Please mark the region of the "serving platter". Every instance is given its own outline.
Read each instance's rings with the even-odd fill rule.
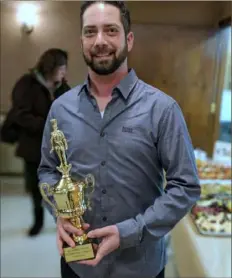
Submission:
[[[232,209],[231,200],[232,195],[231,192],[231,181],[219,180],[205,180],[201,182],[201,196],[200,200],[196,202],[196,205],[192,209],[190,214],[193,221],[199,233],[203,235],[212,236],[231,236],[231,213]]]

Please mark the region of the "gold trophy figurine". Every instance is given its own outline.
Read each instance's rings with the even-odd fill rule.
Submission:
[[[70,220],[71,223],[77,228],[83,230],[83,215],[87,209],[91,210],[90,203],[90,197],[94,190],[95,181],[93,175],[89,174],[86,176],[84,180],[74,181],[70,176],[70,172],[72,165],[67,163],[66,152],[68,148],[67,142],[63,132],[58,128],[56,119],[52,119],[51,122],[53,131],[51,133],[51,138],[50,142],[52,147],[51,152],[55,151],[60,161],[60,166],[56,167],[62,175],[61,179],[54,187],[46,183],[42,183],[40,186],[41,193],[45,201],[53,208],[56,215]],[[84,231],[82,236],[71,235],[76,245],[74,248],[64,245],[64,257],[67,262],[86,260],[95,258],[95,254],[92,241],[89,239]],[[52,201],[48,198],[52,198]]]

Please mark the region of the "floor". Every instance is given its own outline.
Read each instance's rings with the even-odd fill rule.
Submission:
[[[1,178],[1,277],[5,278],[22,277],[60,277],[59,264],[59,256],[56,246],[55,225],[51,216],[46,211],[45,226],[42,233],[37,237],[32,239],[27,237],[26,234],[27,228],[32,224],[31,209],[31,203],[29,198],[23,191],[23,180],[16,178]],[[168,264],[166,268],[166,277],[174,278],[178,277],[175,267],[174,257],[171,251],[169,251],[170,256]]]

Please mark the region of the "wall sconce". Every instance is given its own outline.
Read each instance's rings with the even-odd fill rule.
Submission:
[[[19,22],[21,25],[22,31],[28,34],[30,34],[34,29],[35,24],[36,26],[37,20],[37,8],[34,4],[30,3],[20,3],[18,7],[17,17]]]

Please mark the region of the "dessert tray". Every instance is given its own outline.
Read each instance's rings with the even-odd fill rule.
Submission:
[[[209,161],[205,161],[197,160],[197,165],[199,177],[201,180],[206,179],[211,179],[230,180],[231,178],[231,167],[232,166],[215,163]]]
[[[231,196],[232,198],[231,185],[231,180],[201,180],[201,198],[191,210],[190,214],[193,221],[199,232],[204,235],[213,236],[231,236],[231,221],[232,203]]]

